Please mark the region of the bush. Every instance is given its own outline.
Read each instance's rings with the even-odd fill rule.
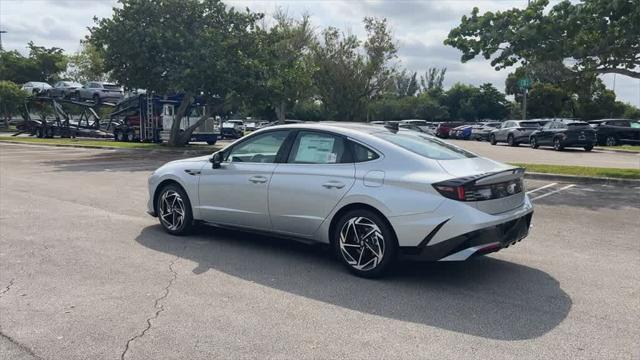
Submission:
[[[20,113],[27,95],[18,85],[10,81],[0,81],[0,114],[4,120],[4,126],[8,128],[10,119],[17,114]]]

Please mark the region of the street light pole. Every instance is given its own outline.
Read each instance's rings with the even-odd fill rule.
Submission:
[[[7,33],[7,31],[1,30],[0,31],[0,51],[3,50],[2,43],[2,35],[3,33]]]
[[[523,109],[522,120],[526,120],[527,118],[527,98],[528,90],[526,87],[524,90],[523,105]]]

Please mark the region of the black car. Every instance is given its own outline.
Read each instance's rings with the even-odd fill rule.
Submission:
[[[511,146],[517,146],[522,143],[529,143],[530,135],[535,131],[541,128],[547,121],[535,120],[508,120],[503,122],[501,126],[490,133],[489,140],[492,145],[495,145],[500,142],[505,142]]]
[[[603,119],[590,121],[588,122],[596,131],[597,139],[597,143],[601,145],[612,146],[627,144],[640,144],[640,122],[626,119]]]
[[[553,146],[554,150],[560,151],[567,147],[583,147],[585,151],[591,151],[596,143],[596,131],[591,128],[588,123],[574,120],[554,120],[549,122],[541,129],[533,132],[530,137],[530,143],[532,148],[537,148],[540,146],[548,145]]]

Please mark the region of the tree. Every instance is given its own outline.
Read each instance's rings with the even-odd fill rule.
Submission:
[[[314,77],[319,98],[325,107],[328,118],[336,120],[361,120],[362,116],[371,100],[382,96],[390,81],[394,72],[389,62],[396,57],[397,48],[392,38],[385,19],[365,18],[364,22],[367,38],[365,42],[361,43],[356,36],[342,34],[337,28],[329,27],[323,33],[323,41],[314,47],[313,58],[317,68]]]
[[[311,93],[314,67],[310,59],[310,50],[315,41],[315,37],[308,15],[304,14],[300,20],[291,19],[284,11],[278,9],[274,16],[276,23],[268,33],[264,33],[265,39],[261,53],[266,75],[261,83],[265,84],[264,93],[275,110],[279,122],[284,124],[287,108],[294,105],[299,100],[303,100],[309,97]]]
[[[395,74],[393,83],[394,87],[394,92],[396,95],[401,97],[406,96],[414,96],[418,92],[419,88],[416,72],[408,73],[406,69],[403,69],[402,71]]]
[[[10,81],[4,81],[0,81],[0,113],[4,121],[5,128],[9,128],[9,122],[15,114],[20,113],[23,108],[25,99],[26,99],[27,95],[18,85]]]
[[[444,79],[447,69],[446,67],[440,68],[428,68],[425,72],[425,74],[420,77],[420,84],[422,92],[426,92],[436,90],[443,90],[443,85]]]
[[[486,83],[480,86],[478,95],[472,101],[476,109],[478,119],[488,119],[499,120],[503,119],[508,115],[509,109],[509,104],[504,94],[500,92],[490,83]]]
[[[37,46],[32,42],[28,42],[29,56],[25,57],[16,51],[6,51],[0,50],[0,79],[10,81],[19,84],[25,83],[31,81],[38,81],[52,83],[59,79],[59,74],[67,68],[67,58],[64,54],[62,49],[55,47],[49,48]]]
[[[472,10],[471,16],[463,16],[459,26],[451,30],[444,43],[462,51],[463,63],[482,55],[486,60],[491,59],[491,64],[497,70],[519,63],[524,64],[549,61],[561,62],[568,58],[573,59],[572,70],[581,73],[617,73],[640,79],[640,72],[636,70],[640,65],[640,6],[637,0],[583,0],[574,4],[567,0],[560,2],[547,11],[548,0],[533,0],[526,9],[515,9],[499,12],[487,12],[480,15],[477,7]]]
[[[527,116],[534,118],[573,117],[572,109],[573,107],[572,102],[573,100],[570,93],[560,86],[547,83],[535,83],[529,92],[527,102]]]
[[[224,3],[218,0],[168,0],[160,2],[149,0],[121,0],[122,7],[113,9],[113,17],[95,21],[97,26],[91,27],[89,40],[98,50],[104,59],[105,69],[110,72],[113,79],[132,88],[143,88],[158,94],[183,93],[183,98],[176,112],[169,139],[169,146],[179,146],[187,143],[192,133],[203,121],[224,109],[225,100],[230,99],[233,94],[242,94],[246,89],[255,85],[251,82],[258,66],[255,60],[257,51],[255,25],[262,15],[227,7]],[[180,126],[181,120],[196,95],[202,97],[206,103],[206,111],[199,121],[181,131]]]
[[[101,52],[93,46],[91,42],[82,41],[80,50],[72,55],[69,56],[69,64],[66,76],[71,79],[78,82],[97,81],[106,81],[109,79]]]
[[[444,104],[447,106],[450,115],[452,119],[457,120],[473,121],[478,119],[478,115],[474,105],[473,99],[479,95],[479,89],[475,86],[456,83],[450,89],[445,92]]]

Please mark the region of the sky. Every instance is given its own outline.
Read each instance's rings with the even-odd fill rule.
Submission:
[[[270,15],[278,8],[282,8],[292,16],[299,16],[304,13],[309,13],[318,33],[327,26],[333,26],[360,36],[365,34],[361,21],[365,16],[386,17],[399,46],[397,65],[422,74],[429,67],[446,67],[445,88],[459,82],[479,85],[488,81],[504,92],[504,79],[513,68],[496,72],[485,59],[475,59],[466,63],[460,63],[460,52],[456,49],[442,44],[449,30],[457,25],[463,15],[469,14],[475,5],[482,12],[526,7],[527,0],[455,0],[445,1],[423,0],[368,1],[346,0],[291,0],[287,1],[277,0],[250,1],[246,0],[227,0],[226,3],[237,8],[247,8]],[[38,45],[49,47],[56,46],[70,53],[78,50],[80,41],[88,32],[87,27],[93,25],[93,17],[109,17],[116,0],[0,0],[0,29],[8,32],[1,35],[4,49],[17,50],[25,54],[27,41],[33,41]],[[607,87],[615,91],[618,99],[640,107],[640,80],[620,75],[607,74],[602,77]]]

